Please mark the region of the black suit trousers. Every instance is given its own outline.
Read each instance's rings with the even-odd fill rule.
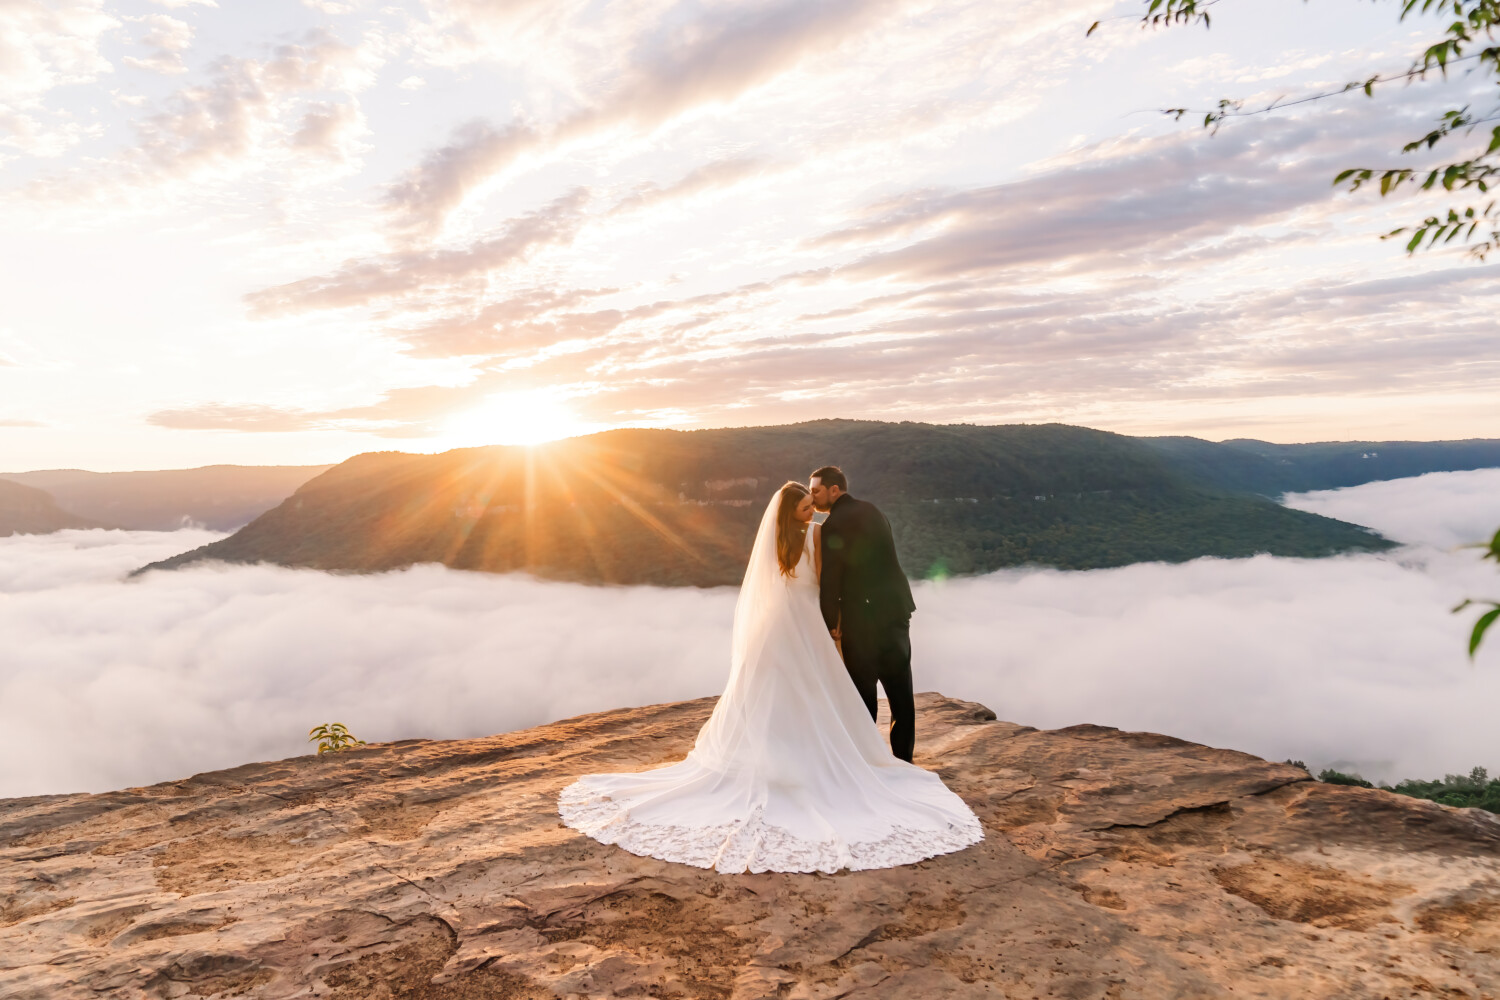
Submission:
[[[878,714],[877,682],[884,689],[891,711],[890,743],[893,755],[908,762],[912,761],[915,733],[915,714],[911,663],[911,649],[908,619],[894,622],[847,622],[842,632],[842,650],[846,668],[873,718]]]

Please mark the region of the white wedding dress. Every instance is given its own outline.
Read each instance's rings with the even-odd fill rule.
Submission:
[[[974,813],[933,773],[893,757],[846,672],[820,613],[810,527],[794,577],[782,576],[776,558],[776,497],[761,523],[735,610],[730,674],[725,690],[685,760],[646,772],[586,775],[561,792],[558,812],[569,827],[635,854],[725,872],[828,872],[894,867],[962,849],[984,838]]]

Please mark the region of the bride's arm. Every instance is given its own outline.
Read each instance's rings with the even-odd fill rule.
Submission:
[[[815,559],[815,578],[821,582],[822,566],[821,525],[815,522],[812,525],[812,543]]]

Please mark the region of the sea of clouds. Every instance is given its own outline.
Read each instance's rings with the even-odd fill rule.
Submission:
[[[466,737],[524,727],[584,712],[715,694],[723,684],[735,590],[588,587],[424,566],[368,577],[262,567],[205,566],[126,579],[128,570],[219,537],[209,532],[68,531],[0,539],[0,797],[117,788],[306,752],[305,733],[313,724],[341,720],[365,740]],[[1091,723],[1151,731],[1388,780],[1500,766],[1492,707],[1500,702],[1500,632],[1471,664],[1464,648],[1473,613],[1449,613],[1463,596],[1500,596],[1500,572],[1464,545],[1500,526],[1500,470],[1444,474],[1287,497],[1289,505],[1364,524],[1410,544],[1386,554],[1303,560],[1263,557],[1082,572],[1022,570],[917,585],[913,638],[918,688],[986,703],[1006,719],[1041,727]]]

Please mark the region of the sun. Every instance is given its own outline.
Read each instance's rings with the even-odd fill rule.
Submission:
[[[535,445],[590,432],[596,428],[584,423],[557,394],[544,390],[526,390],[492,394],[475,408],[454,414],[445,423],[438,438],[446,447],[469,447],[491,445]]]

